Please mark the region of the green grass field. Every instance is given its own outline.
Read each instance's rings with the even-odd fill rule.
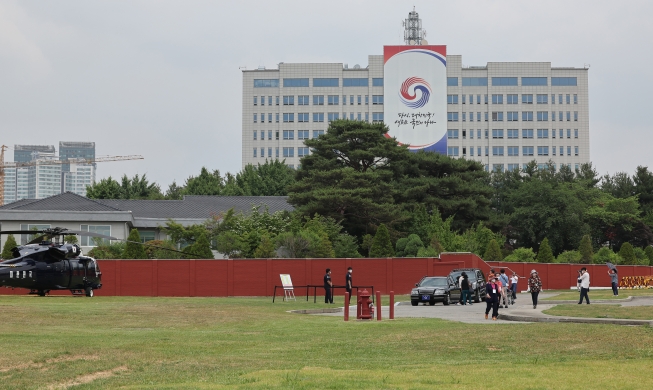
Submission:
[[[125,388],[312,389],[431,389],[436,386],[453,389],[510,387],[522,389],[585,388],[589,387],[650,388],[653,384],[653,328],[578,324],[465,324],[434,319],[402,319],[379,322],[345,322],[339,317],[290,314],[289,309],[323,308],[327,305],[302,302],[273,304],[267,298],[210,298],[50,297],[0,296],[1,319],[0,326],[0,387],[8,389],[51,388]]]
[[[624,299],[630,296],[653,296],[653,289],[619,289],[619,296],[614,296],[611,289],[593,289],[590,287],[589,297],[590,301],[594,299],[608,300],[619,299]],[[546,290],[547,293],[554,292],[559,293],[558,295],[548,298],[542,299],[543,302],[547,300],[565,300],[578,301],[579,297],[579,291],[573,290]]]
[[[589,318],[607,318],[626,319],[649,320],[653,320],[653,306],[638,306],[622,307],[621,305],[603,304],[589,305],[565,304],[554,306],[553,308],[543,311],[546,314],[560,316],[580,317]]]

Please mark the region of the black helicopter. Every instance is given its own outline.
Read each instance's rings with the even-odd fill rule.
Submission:
[[[30,294],[37,294],[43,297],[52,290],[70,290],[73,295],[80,295],[85,294],[88,298],[94,295],[93,290],[101,288],[101,272],[97,261],[92,257],[84,256],[79,246],[75,244],[65,243],[63,237],[69,235],[75,235],[130,242],[113,237],[96,233],[72,230],[56,227],[42,230],[32,230],[0,231],[0,234],[41,234],[25,245],[18,246],[12,249],[12,254],[14,258],[0,262],[0,286],[16,288],[25,288],[30,290]],[[146,244],[142,244],[172,251],[176,250]]]

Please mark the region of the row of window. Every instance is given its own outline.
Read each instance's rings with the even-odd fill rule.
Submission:
[[[283,123],[294,123],[296,118],[298,123],[309,123],[310,113],[297,113],[296,117],[294,113],[284,113],[281,115],[278,113],[274,113],[275,123],[279,123],[281,117],[283,119]],[[347,113],[343,113],[343,119],[358,120],[363,120],[363,113],[358,113],[350,112],[347,118]],[[312,122],[325,122],[325,113],[312,113]],[[384,120],[384,116],[383,112],[372,112],[372,122],[381,122]],[[326,113],[326,117],[329,122],[335,120],[340,119],[340,113],[336,112]],[[273,113],[267,113],[267,122],[272,123]],[[265,123],[266,114],[262,113],[260,115],[260,122]],[[258,114],[253,114],[253,122],[257,124],[259,118]],[[369,122],[369,113],[365,112],[364,115],[364,120]]]
[[[482,104],[481,96],[483,96],[483,103],[488,105],[488,94],[483,95],[479,94],[475,95],[472,94],[466,95],[449,94],[447,97],[447,104],[459,104],[459,95],[461,98],[462,104],[473,104],[476,99],[476,104]],[[578,94],[557,94],[557,98],[558,104],[571,104],[573,95],[573,104],[578,104]],[[549,104],[549,94],[535,94],[535,102],[538,104]],[[506,94],[506,104],[519,104],[519,94]],[[534,94],[521,94],[521,104],[533,104],[534,100]],[[504,94],[492,94],[492,104],[504,104]],[[556,94],[550,94],[551,99],[550,100],[551,104],[556,104]],[[256,96],[254,101],[256,106]]]
[[[489,121],[490,113],[493,122],[500,122],[505,121],[516,122],[520,120],[520,116],[518,111],[500,112],[476,112],[462,113],[462,121],[465,122],[469,116],[470,123],[475,121],[481,122],[483,117],[485,122]],[[535,112],[531,111],[521,111],[521,122],[532,122],[535,118],[538,122],[549,121],[549,116],[552,121],[559,121],[561,122],[565,120],[569,122],[572,121],[572,111],[558,111],[556,117],[556,111],[551,111],[550,116],[548,111],[539,111]],[[458,122],[460,118],[460,113],[456,112],[447,112],[447,118],[448,122]],[[578,111],[573,111],[573,121],[578,122]]]
[[[492,77],[491,80],[492,86],[519,86],[518,77]],[[548,86],[548,77],[521,77],[521,86]],[[462,86],[488,86],[488,77],[462,77]],[[577,77],[551,77],[551,86],[577,86]],[[447,77],[447,86],[459,86],[459,77]]]
[[[556,150],[559,150],[559,156],[565,156],[565,146],[560,146],[559,148],[546,146],[522,146],[522,156],[534,156],[537,150],[537,156],[549,156],[551,151],[551,156],[556,156]],[[492,156],[505,156],[507,151],[507,156],[514,157],[520,156],[518,146],[510,146],[506,147],[502,146],[493,146],[491,148]],[[469,152],[471,157],[475,157],[475,148],[477,157],[490,156],[490,146],[478,147],[470,147]],[[462,155],[467,155],[467,147],[449,146],[447,149],[447,154],[454,157],[459,156],[459,150],[462,149]],[[572,156],[572,146],[566,146],[566,156]],[[574,156],[579,156],[579,147],[574,145],[573,150]],[[484,150],[484,155],[480,153]]]
[[[283,106],[294,105],[297,100],[297,105],[309,105],[309,95],[300,95],[295,99],[295,95],[287,95],[282,97]],[[362,105],[364,100],[364,105],[369,105],[369,95],[349,95],[349,99],[347,99],[347,95],[342,95],[342,105],[347,105],[347,101],[349,101],[349,105]],[[328,105],[340,105],[340,95],[327,95],[326,101]],[[312,95],[313,105],[325,105],[325,95]],[[256,106],[260,103],[261,107],[266,105],[266,96],[260,96],[260,101],[258,96],[253,96],[253,105]],[[383,95],[372,95],[372,105],[383,105],[384,101]],[[267,96],[267,105],[272,106],[273,102],[272,96]],[[278,106],[280,102],[280,97],[275,95],[274,103]]]
[[[549,139],[549,133],[551,133],[551,138],[555,139],[557,130],[558,138],[563,139],[565,134],[567,139],[572,139],[572,129],[566,129],[566,134],[564,129],[551,129],[553,130],[545,129],[521,129],[521,138],[526,139],[533,139],[535,134],[538,139]],[[505,134],[507,139],[519,139],[519,129],[507,129]],[[491,134],[493,139],[504,139],[504,129],[492,129]],[[455,129],[451,129],[447,131],[448,139],[459,139],[459,130]],[[476,138],[481,140],[482,131],[481,129],[476,129]],[[578,139],[579,137],[579,133],[578,129],[573,129],[573,138]],[[488,140],[490,133],[488,129],[483,130],[484,138]],[[469,138],[474,139],[475,130],[471,129],[469,131]],[[462,139],[466,139],[467,134],[467,130],[463,129],[462,132]]]
[[[282,157],[287,158],[295,157],[295,149],[297,149],[297,157],[303,157],[309,155],[309,147],[296,147],[298,148],[290,147],[281,148],[282,153]],[[267,148],[253,148],[253,157],[258,157],[265,158],[266,156],[265,152]],[[273,148],[269,147],[267,150],[267,157],[273,157],[280,158],[280,148],[278,147],[274,148],[274,157],[273,154]]]
[[[310,87],[310,78],[283,78],[283,88]],[[342,78],[342,87],[369,87],[370,83],[368,78]],[[313,78],[313,87],[340,87],[340,78]],[[254,88],[279,88],[279,79],[254,79]],[[379,87],[383,87],[383,78],[372,78],[372,86]]]
[[[503,172],[504,168],[504,164],[493,164],[492,166],[493,172]],[[507,164],[507,171],[515,171],[519,169],[519,164]],[[550,163],[537,163],[537,167],[539,170],[548,169]],[[566,165],[571,169],[571,163],[564,164],[563,163],[559,165],[562,169],[562,166]],[[556,164],[551,162],[550,166],[555,170],[556,168]],[[579,169],[580,165],[579,163],[575,163],[575,170]],[[523,170],[527,170],[528,164],[523,164]],[[486,163],[485,168],[487,172],[489,169],[489,167]]]
[[[295,130],[283,130],[280,134],[280,130],[271,131],[273,130],[267,130],[267,140],[272,140],[274,134],[274,140],[279,140],[281,134],[284,140],[295,140]],[[297,140],[304,140],[309,139],[309,130],[297,130]],[[312,138],[318,138],[319,136],[324,134],[324,130],[312,130]],[[260,140],[266,140],[266,131],[262,130],[260,132]],[[259,135],[259,131],[253,131],[253,140],[257,140]]]

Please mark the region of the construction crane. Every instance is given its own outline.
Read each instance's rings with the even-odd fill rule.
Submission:
[[[10,163],[12,168],[26,167],[39,165],[40,166],[71,164],[93,164],[99,162],[112,162],[117,161],[140,160],[145,158],[141,155],[127,155],[125,156],[109,156],[93,158],[76,158],[68,160],[37,160],[26,162],[20,162]],[[0,206],[4,205],[5,172],[5,167],[7,166],[4,162],[4,152],[8,147],[3,144],[0,148]]]

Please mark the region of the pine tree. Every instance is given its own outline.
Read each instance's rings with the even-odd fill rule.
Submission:
[[[635,254],[633,248],[631,244],[627,242],[626,242],[622,244],[622,245],[619,252],[619,256],[623,259],[623,263],[621,264],[630,265],[636,264],[636,259]]]
[[[205,233],[201,233],[195,243],[191,247],[190,252],[195,255],[202,259],[214,259],[213,251],[211,251],[210,243]]]
[[[652,266],[653,266],[653,247],[649,245],[649,246],[646,247],[645,252],[646,255],[649,260],[649,265]]]
[[[584,235],[580,242],[579,251],[581,253],[581,257],[580,264],[591,264],[593,256],[593,252],[590,237],[589,235]]]
[[[13,235],[8,235],[8,236],[2,251],[1,256],[3,260],[6,260],[14,258],[12,251],[12,249],[16,247],[17,245],[16,241]]]
[[[484,256],[484,260],[487,261],[501,261],[503,258],[502,253],[496,240],[495,239],[491,239],[485,252]]]
[[[394,256],[394,250],[390,238],[389,233],[385,225],[381,224],[378,229],[374,237],[372,245],[370,249],[370,257],[374,257],[378,258],[383,257],[390,257]]]
[[[540,245],[536,260],[540,263],[552,263],[554,262],[554,258],[551,247],[550,247],[549,243],[548,238],[544,238]]]
[[[125,251],[123,253],[123,259],[146,259],[147,255],[144,248],[140,243],[141,241],[140,236],[137,229],[135,228],[131,230],[127,240],[131,241],[126,243]]]
[[[276,257],[275,245],[268,235],[263,235],[259,245],[254,252],[254,258],[272,258]]]

